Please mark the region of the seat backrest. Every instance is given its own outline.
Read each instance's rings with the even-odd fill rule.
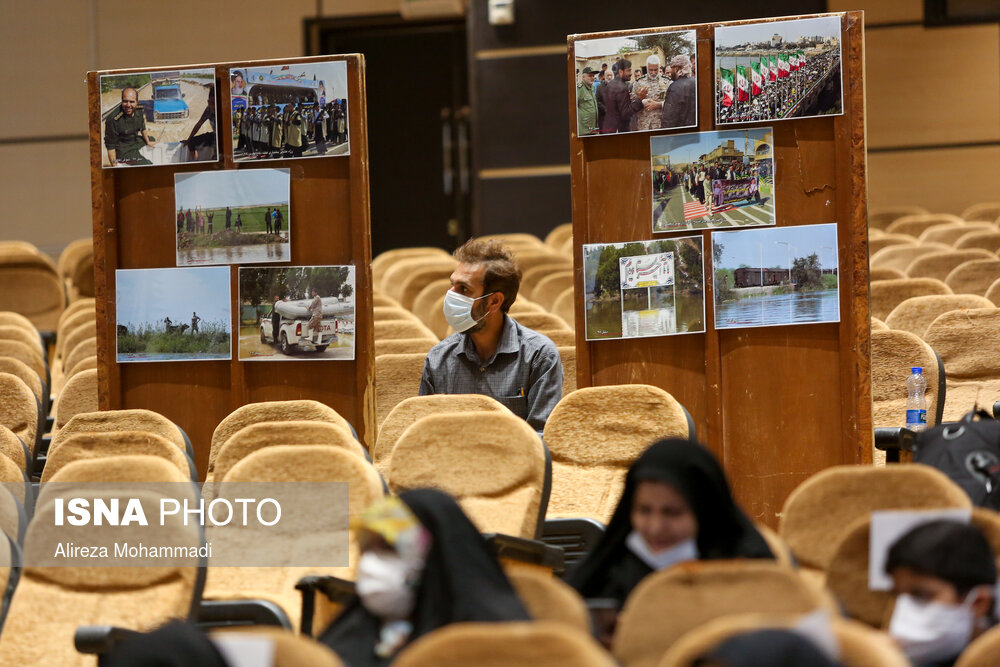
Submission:
[[[394,406],[381,424],[372,456],[376,468],[385,476],[388,472],[393,448],[401,435],[411,424],[429,415],[446,412],[452,413],[461,412],[495,412],[510,413],[505,406],[491,397],[480,394],[433,394],[435,395],[412,396],[403,400]]]
[[[989,301],[995,305],[1000,305],[1000,278],[998,278],[988,289],[985,296]]]
[[[556,272],[572,269],[572,262],[566,258],[560,258],[551,262],[534,266],[524,272],[519,285],[518,296],[523,296],[531,300],[533,294],[533,290],[540,280]]]
[[[394,320],[402,320],[417,319],[415,315],[401,306],[394,307],[377,306],[373,308],[373,318],[375,321]]]
[[[877,510],[894,509],[970,508],[972,504],[967,494],[940,471],[922,464],[902,463],[881,467],[844,465],[831,467],[814,474],[797,487],[785,501],[779,521],[779,533],[792,550],[801,565],[822,570],[826,569],[845,530],[852,522]]]
[[[539,568],[512,568],[507,571],[507,575],[518,596],[524,604],[530,616],[537,621],[555,621],[567,624],[585,633],[591,633],[590,615],[585,602],[576,590],[551,573]]]
[[[14,462],[21,469],[25,471],[28,457],[27,446],[14,431],[0,423],[0,456],[4,456]]]
[[[564,378],[563,383],[562,396],[566,396],[577,390],[577,374],[576,351],[575,346],[564,346],[557,347],[562,362]]]
[[[953,295],[932,295],[913,297],[905,300],[895,307],[886,319],[886,324],[889,328],[909,332],[923,338],[929,324],[943,313],[958,310],[989,308],[993,307],[993,303],[984,297],[970,294],[955,294]]]
[[[960,238],[966,234],[973,231],[987,229],[997,229],[989,223],[973,223],[964,222],[960,223],[950,223],[927,228],[917,239],[921,242],[937,242],[952,245]]]
[[[997,657],[1000,653],[1000,626],[995,626],[978,637],[967,646],[955,663],[953,667],[991,667],[996,664]]]
[[[906,269],[907,276],[913,278],[932,278],[943,281],[954,268],[967,261],[981,259],[995,259],[996,255],[985,250],[979,249],[968,249],[966,250],[952,250],[940,252],[929,253],[914,259]]]
[[[564,320],[571,330],[575,330],[575,289],[571,287],[564,290],[556,299],[551,308],[552,313]]]
[[[425,272],[430,271],[434,278],[441,278],[450,276],[458,262],[450,257],[417,257],[415,258],[403,259],[393,264],[385,273],[379,286],[387,295],[397,300],[402,306],[402,289],[406,279],[417,272]],[[419,290],[413,293],[411,300],[415,297]]]
[[[398,300],[403,307],[412,310],[416,298],[426,285],[441,280],[449,278],[454,270],[454,265],[449,263],[417,267],[403,278],[399,288]]]
[[[887,619],[894,599],[891,591],[873,590],[869,589],[869,553],[870,515],[864,515],[857,518],[843,530],[827,569],[826,585],[836,597],[842,606],[847,616],[875,628],[880,628]]]
[[[949,312],[942,314],[928,326],[924,338],[941,357],[950,380],[1000,379],[1000,356],[996,352],[995,341],[1000,340],[1000,309],[996,307]]]
[[[557,329],[551,329],[549,328],[537,330],[537,332],[547,337],[557,346],[574,346],[576,343],[576,337],[574,332],[564,327]]]
[[[951,214],[941,214],[920,214],[904,216],[893,221],[885,230],[889,233],[895,233],[908,234],[915,237],[919,236],[923,231],[931,227],[946,224],[952,224],[964,222],[962,218]]]
[[[509,413],[493,411],[489,412],[439,413],[426,416],[414,422],[400,435],[392,451],[388,480],[390,490],[397,494],[405,490],[429,487],[440,489],[452,495],[481,532],[500,533],[533,540],[545,515],[549,476],[544,445],[536,432],[523,420]]]
[[[43,382],[36,372],[23,362],[12,357],[0,356],[0,372],[14,374],[26,383],[40,403],[44,404],[43,387]]]
[[[416,338],[390,339],[374,340],[374,355],[377,356],[384,354],[407,354],[416,353],[425,354],[431,350],[439,341],[434,337],[427,336]]]
[[[540,280],[533,291],[533,300],[549,312],[552,308],[559,295],[567,289],[574,287],[574,272],[571,270],[566,270],[553,273]]]
[[[406,319],[388,320],[376,320],[374,323],[374,339],[379,340],[432,337],[436,337],[432,331],[425,326],[415,317]]]
[[[514,318],[517,322],[526,327],[533,330],[561,330],[570,331],[569,327],[564,320],[553,314],[545,312],[533,313],[521,313]]]
[[[52,410],[55,415],[54,430],[59,430],[77,414],[95,412],[99,409],[98,404],[98,369],[83,370],[68,380],[60,392]]]
[[[565,262],[566,257],[551,252],[546,249],[522,249],[515,249],[515,256],[517,264],[523,273],[536,266],[555,263]],[[538,301],[532,297],[531,301]]]
[[[889,328],[886,323],[881,320],[877,318],[870,318],[871,322],[871,331],[882,330],[888,330]]]
[[[32,347],[19,341],[0,339],[0,357],[11,357],[24,363],[30,367],[39,377],[44,382],[47,378],[48,374],[46,365],[41,356],[35,352]]]
[[[48,450],[50,454],[54,453],[68,437],[83,433],[98,433],[122,431],[139,431],[157,435],[169,441],[182,452],[186,451],[187,445],[183,433],[177,425],[159,413],[143,409],[95,411],[76,414],[53,436]]]
[[[393,264],[403,259],[424,258],[437,259],[451,257],[443,249],[431,247],[412,247],[395,249],[383,252],[374,258],[371,264],[373,283],[377,288],[380,284],[385,273]]]
[[[60,321],[55,348],[56,357],[62,358],[65,346],[72,332],[81,327],[88,324],[95,325],[95,327],[88,336],[84,336],[77,338],[77,342],[83,338],[96,335],[96,312],[92,306],[91,308],[79,309],[74,312]]]
[[[913,205],[904,205],[902,206],[878,207],[870,210],[868,214],[868,224],[869,228],[880,229],[884,229],[889,226],[892,222],[904,216],[930,213],[925,208]]]
[[[401,307],[398,301],[376,290],[374,290],[372,299],[373,307]]]
[[[869,281],[872,282],[882,280],[886,280],[905,279],[907,276],[903,272],[896,269],[884,268],[871,268],[869,271]]]
[[[450,327],[444,315],[443,306],[447,289],[437,291],[437,295],[426,309],[421,305],[419,311],[425,324],[438,339],[442,340],[449,335]],[[415,303],[415,310],[417,303],[424,303],[418,299]],[[429,299],[425,292],[421,293]],[[433,282],[428,288],[434,286]]]
[[[694,437],[689,428],[689,418],[683,407],[668,393],[657,387],[639,384],[583,388],[563,396],[548,418],[544,431],[544,439],[552,455],[553,481],[549,512],[551,517],[585,516],[607,523],[623,492],[625,473],[633,461],[655,441],[671,437]]]
[[[66,304],[66,299],[63,282],[51,261],[39,256],[33,257],[22,255],[15,256],[0,254],[0,310],[11,310],[26,316],[41,331],[56,331],[59,316]]]
[[[573,234],[573,226],[571,222],[561,224],[552,229],[546,236],[544,240],[545,245],[549,247],[552,251],[558,252],[567,239],[571,239]]]
[[[96,311],[96,299],[92,298],[82,298],[67,306],[61,314],[57,323],[57,331],[62,331],[64,325],[71,317],[75,317],[82,312],[89,312],[93,318]]]
[[[900,427],[906,425],[906,405],[907,397],[906,382],[912,367],[920,366],[927,385],[925,396],[927,404],[927,428],[938,424],[943,405],[940,400],[945,379],[939,374],[938,361],[932,348],[916,335],[907,331],[887,330],[871,332],[871,359],[873,422],[874,427]]]
[[[426,355],[419,353],[411,354],[383,354],[375,357],[375,402],[376,422],[380,427],[392,409],[404,399],[418,395]]]
[[[67,380],[76,374],[83,370],[96,369],[98,366],[98,359],[96,354],[90,356],[84,357],[78,361],[76,361],[73,367],[65,371],[65,379]]]
[[[619,663],[628,667],[656,667],[664,655],[680,637],[716,618],[740,613],[803,614],[828,607],[829,603],[821,591],[804,580],[793,570],[772,561],[756,560],[708,560],[685,562],[649,575],[640,582],[628,597],[620,614],[613,644],[613,652]]]
[[[0,311],[0,324],[11,326],[17,326],[34,332],[36,337],[40,337],[37,329],[34,325],[28,318],[21,314],[13,311]]]
[[[44,358],[45,352],[40,338],[37,331],[34,327],[26,328],[20,326],[0,323],[0,339],[19,341],[29,346],[40,356]]]
[[[77,433],[65,438],[56,450],[48,454],[40,482],[48,482],[61,469],[71,463],[82,460],[115,458],[127,455],[148,455],[162,458],[172,464],[187,478],[191,478],[191,464],[184,451],[168,440],[158,435],[141,431],[117,431],[98,433]]]
[[[884,248],[894,246],[917,246],[917,239],[907,234],[884,234],[878,237],[869,239],[869,256],[872,256]]]
[[[992,202],[985,202],[972,205],[967,208],[962,212],[961,217],[968,221],[984,221],[993,222],[1000,217],[1000,202],[994,201]]]
[[[21,439],[30,450],[34,450],[39,424],[39,404],[34,394],[25,382],[18,377],[10,373],[0,372],[0,424],[5,426]]]
[[[70,242],[61,252],[57,262],[57,267],[62,278],[70,278],[75,268],[77,263],[87,255],[93,255],[93,242],[92,238],[82,238]]]
[[[260,653],[262,641],[271,659],[269,667],[344,667],[344,663],[331,649],[310,637],[295,634],[291,631],[282,628],[262,626],[253,626],[239,632],[232,632],[225,628],[211,633],[214,643],[225,642],[227,646],[240,647],[242,642],[246,642],[246,647],[235,650],[251,653]]]
[[[348,429],[338,424],[312,421],[298,421],[296,422],[263,422],[249,425],[232,435],[221,447],[216,457],[212,480],[217,481],[225,478],[230,469],[238,462],[252,453],[271,446],[308,445],[323,445],[342,448],[365,460],[365,450]]]
[[[614,667],[614,660],[586,633],[556,622],[535,621],[530,622],[480,623],[457,623],[444,626],[421,637],[404,649],[392,663],[394,667],[466,667],[473,664],[482,667],[519,667],[523,665],[543,665],[547,667]]]
[[[951,271],[945,280],[945,282],[955,294],[974,294],[984,296],[993,282],[1000,278],[1000,259],[982,259],[964,262]]]
[[[954,243],[954,248],[959,249],[980,248],[995,253],[1000,249],[1000,231],[995,228],[991,230],[973,230],[962,236]]]
[[[535,235],[530,233],[513,233],[498,233],[479,236],[477,240],[486,241],[496,240],[508,245],[516,245],[537,248],[543,248],[544,246],[542,239]]]
[[[79,362],[88,357],[97,355],[97,341],[96,337],[91,337],[77,343],[71,350],[67,349],[66,354],[63,359],[64,366],[63,367],[64,371],[75,367]]]
[[[888,280],[872,283],[870,287],[871,316],[884,320],[896,306],[911,297],[935,294],[952,294],[951,289],[943,282],[930,278],[909,278],[902,280]]]
[[[75,300],[81,298],[91,298],[95,296],[95,284],[94,261],[93,254],[91,253],[82,258],[77,264],[74,271],[70,277],[70,284],[72,288],[71,298]]]
[[[934,252],[942,252],[952,250],[951,246],[941,243],[931,243],[923,244],[919,243],[915,245],[900,245],[886,247],[871,255],[869,261],[870,266],[874,268],[893,268],[905,272],[910,263],[917,257]]]
[[[434,280],[426,284],[414,298],[411,308],[412,313],[418,317],[423,323],[437,333],[434,324],[439,320],[443,321],[443,312],[438,313],[434,309],[435,305],[445,294],[450,288],[451,284],[449,278]],[[435,316],[440,313],[440,317]]]
[[[260,402],[245,405],[232,412],[216,427],[212,437],[208,471],[214,471],[215,460],[223,444],[237,432],[249,425],[264,422],[318,421],[336,424],[350,431],[352,426],[336,410],[317,401],[305,399],[295,400]]]
[[[515,317],[519,314],[530,313],[542,313],[546,312],[543,308],[534,302],[527,298],[522,296],[520,292],[508,311],[508,314]]]

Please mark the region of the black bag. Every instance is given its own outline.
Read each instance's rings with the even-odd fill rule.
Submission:
[[[974,410],[964,416],[960,421],[942,424],[918,434],[914,446],[914,462],[932,466],[945,474],[969,495],[974,505],[1000,510],[1000,423],[983,410]]]

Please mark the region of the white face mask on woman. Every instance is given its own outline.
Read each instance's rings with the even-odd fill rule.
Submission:
[[[452,290],[447,290],[443,304],[443,310],[446,321],[453,330],[460,333],[468,330],[475,326],[481,320],[485,318],[488,313],[477,319],[472,316],[472,309],[475,301],[490,296],[496,292],[489,293],[475,299],[458,293]]]
[[[365,551],[359,558],[356,579],[356,591],[364,607],[372,614],[386,620],[407,618],[413,610],[416,598],[415,588],[410,576],[412,570],[398,554],[386,551],[373,551]]]
[[[659,552],[653,552],[641,535],[636,531],[632,531],[626,539],[626,546],[645,563],[654,570],[661,570],[680,562],[697,560],[699,556],[696,540],[692,538]]]
[[[978,589],[973,589],[961,604],[950,604],[938,602],[920,602],[907,593],[898,595],[888,631],[890,636],[897,641],[905,654],[915,664],[950,660],[959,655],[970,641],[974,627],[974,615],[972,607]]]

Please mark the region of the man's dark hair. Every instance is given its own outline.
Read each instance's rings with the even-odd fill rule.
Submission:
[[[632,64],[630,60],[623,58],[618,60],[617,65],[617,70],[619,73],[623,71],[632,67]]]
[[[499,240],[483,240],[471,239],[454,251],[454,258],[462,263],[485,265],[484,281],[484,294],[500,292],[505,296],[500,311],[507,313],[517,297],[522,273],[513,253]]]
[[[893,544],[888,553],[885,570],[890,575],[899,567],[907,567],[920,574],[941,579],[955,586],[959,596],[966,596],[975,586],[996,584],[997,569],[994,555],[989,543],[981,531],[972,525],[950,520],[937,520],[922,524],[912,529]]]

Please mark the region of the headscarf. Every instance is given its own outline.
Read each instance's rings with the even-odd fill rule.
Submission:
[[[431,544],[426,556],[412,619],[412,631],[407,642],[446,625],[459,622],[490,622],[531,620],[528,614],[481,535],[450,496],[437,490],[420,489],[403,492],[399,497],[430,536]],[[382,658],[375,655],[374,648],[379,639],[381,620],[371,615],[356,597],[322,634],[319,640],[332,649],[350,667],[380,667],[389,663],[392,657]],[[381,521],[382,528],[390,533],[401,528],[390,520]],[[403,526],[401,534],[411,529]]]
[[[653,571],[627,548],[626,541],[632,531],[631,514],[633,500],[638,484],[643,481],[655,481],[670,485],[683,497],[697,520],[697,546],[700,559],[774,558],[763,538],[733,499],[725,474],[713,455],[697,442],[681,439],[667,439],[653,444],[634,462],[626,476],[624,492],[602,538],[566,580],[585,597],[614,597],[621,603],[640,580]]]
[[[755,667],[761,665],[772,667],[799,667],[806,664],[812,667],[838,667],[842,664],[827,657],[820,648],[807,639],[790,630],[767,629],[743,634],[730,638],[694,664],[697,665],[703,662],[726,667]]]

